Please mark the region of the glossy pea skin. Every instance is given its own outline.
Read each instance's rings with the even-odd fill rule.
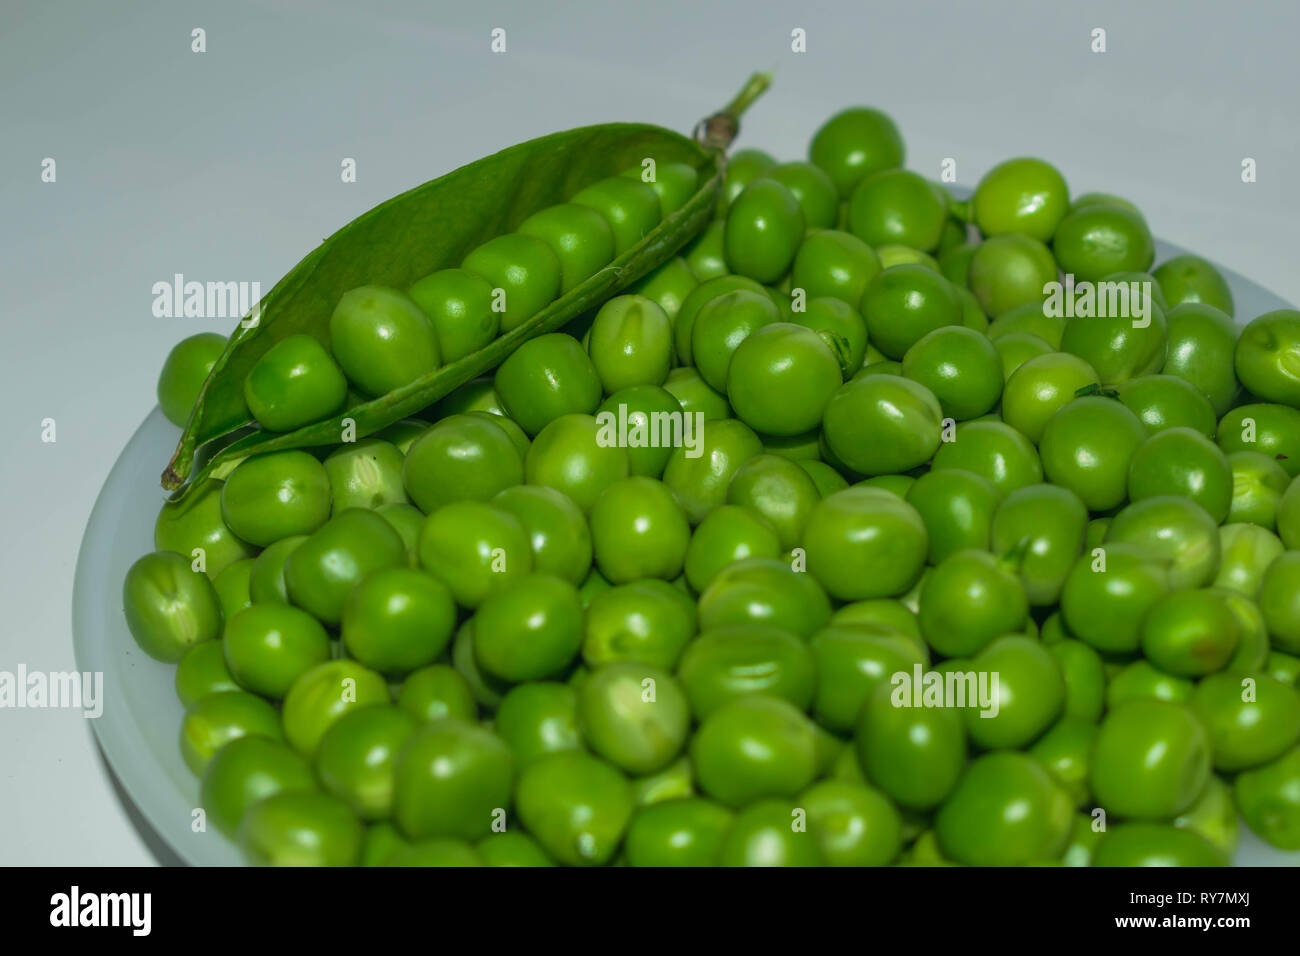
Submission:
[[[1277,504],[1276,527],[1278,535],[1289,549],[1300,550],[1300,480],[1292,479]]]
[[[1079,280],[1095,282],[1117,272],[1146,271],[1154,261],[1154,243],[1149,228],[1140,213],[1114,205],[1091,205],[1072,210],[1061,220],[1052,238],[1053,251],[1063,273],[1071,273]]]
[[[426,515],[451,502],[466,500],[486,500],[505,488],[521,483],[524,469],[522,457],[505,430],[498,423],[473,415],[453,415],[432,426],[413,444],[402,465],[402,480],[406,493]]]
[[[327,456],[323,464],[332,497],[331,513],[335,514],[352,507],[376,509],[389,504],[407,504],[408,500],[403,484],[404,451],[394,444],[379,438],[369,438],[337,448]],[[407,447],[408,451],[419,437],[413,437]],[[428,427],[420,427],[418,435],[423,436]]]
[[[1102,659],[1095,649],[1082,642],[1068,637],[1047,646],[1047,650],[1056,660],[1065,683],[1065,696],[1062,718],[1074,718],[1095,722],[1100,718],[1106,705],[1107,682]]]
[[[1090,865],[1099,867],[1175,866],[1206,867],[1228,866],[1228,859],[1207,840],[1192,831],[1161,823],[1124,823],[1110,827],[1098,844]]]
[[[809,233],[800,244],[793,263],[791,277],[792,288],[803,289],[809,299],[824,297],[835,298],[856,308],[862,297],[868,283],[881,269],[879,258],[869,245],[850,233],[837,230],[826,229]]]
[[[1221,310],[1230,318],[1234,313],[1234,305],[1231,291],[1225,279],[1216,267],[1207,260],[1193,255],[1181,255],[1167,260],[1154,270],[1153,274],[1170,306],[1176,307],[1186,303],[1204,304]]]
[[[234,534],[222,517],[221,499],[224,481],[208,478],[195,488],[182,501],[167,501],[160,510],[155,521],[153,538],[155,550],[174,552],[190,560],[196,559],[201,551],[203,559],[202,571],[213,579],[228,565],[254,555],[255,549]]]
[[[815,133],[810,144],[810,160],[827,173],[835,184],[842,198],[847,198],[862,179],[876,171],[901,167],[905,158],[904,143],[896,125],[890,117],[882,111],[868,107],[854,107],[840,112],[825,122]]]
[[[531,837],[519,831],[494,832],[485,837],[476,844],[475,849],[485,865],[503,867],[552,867],[556,865]]]
[[[915,508],[897,496],[879,489],[855,487],[828,496],[813,509],[805,534],[808,571],[831,595],[842,600],[859,600],[897,596],[907,591],[919,578],[928,550],[928,536],[923,519]]]
[[[256,865],[287,866],[354,866],[360,858],[363,838],[363,827],[345,803],[326,794],[306,792],[280,792],[267,797],[249,807],[240,824],[237,840],[246,857]]]
[[[1053,351],[1059,351],[1066,321],[1064,317],[1038,303],[1027,303],[1008,310],[994,317],[986,332],[989,338],[995,341],[1005,336],[1018,333],[1028,333],[1041,339],[1049,345]]]
[[[443,359],[433,324],[416,303],[399,291],[378,286],[362,286],[345,293],[331,315],[329,324],[330,346],[336,360],[351,383],[368,396],[376,397],[409,384],[438,368]]]
[[[1230,860],[1238,848],[1240,831],[1238,810],[1234,804],[1230,787],[1220,777],[1212,775],[1201,794],[1189,809],[1174,819],[1174,826],[1196,834],[1206,840]]]
[[[1167,351],[1162,373],[1179,377],[1193,385],[1206,396],[1213,406],[1216,416],[1222,416],[1230,408],[1239,389],[1233,366],[1236,343],[1239,331],[1228,314],[1213,305],[1196,302],[1185,302],[1176,306],[1173,302],[1167,316]]]
[[[626,422],[627,432],[626,452],[631,475],[657,478],[661,476],[675,445],[686,440],[684,409],[677,397],[665,388],[655,385],[638,385],[619,390],[609,395],[596,411],[597,421],[618,427],[621,422]],[[683,427],[675,426],[680,421]]]
[[[723,242],[725,227],[725,219],[715,219],[683,250],[683,255],[693,277],[700,283],[728,275],[728,270],[723,252]]]
[[[1084,359],[1096,370],[1103,385],[1117,385],[1160,370],[1165,362],[1167,350],[1166,337],[1167,319],[1158,305],[1148,299],[1145,305],[1147,312],[1142,319],[1136,318],[1133,307],[1118,310],[1119,314],[1104,316],[1077,316],[1067,319],[1061,341],[1061,350]]]
[[[445,506],[429,516],[420,535],[419,548],[420,565],[449,588],[458,606],[475,609],[491,594],[509,587],[532,570],[532,561],[528,535],[519,520],[504,509],[480,502],[462,501]]]
[[[1106,543],[1129,543],[1145,551],[1151,558],[1166,563],[1171,589],[1202,587],[1213,581],[1220,564],[1220,532],[1213,520],[1204,509],[1189,499],[1170,495],[1163,495],[1144,499],[1127,506],[1113,519],[1106,534]]]
[[[1023,487],[1043,482],[1043,465],[1032,443],[1021,433],[1003,422],[982,419],[959,424],[953,435],[940,443],[931,463],[932,470],[964,469],[989,479],[1003,496]]]
[[[659,580],[645,580],[606,589],[592,597],[586,609],[582,658],[589,667],[597,667],[617,661],[637,661],[664,669],[671,669],[695,632],[695,602],[667,582]]]
[[[1177,427],[1167,429],[1146,439],[1133,454],[1130,460],[1127,483],[1129,500],[1136,501],[1160,495],[1183,495],[1201,505],[1216,523],[1222,523],[1227,517],[1231,506],[1233,489],[1232,473],[1226,456],[1212,441],[1193,429]]]
[[[226,348],[227,338],[211,331],[187,337],[172,348],[163,364],[157,385],[158,402],[166,418],[175,425],[184,427],[201,390],[214,364]]]
[[[775,165],[765,175],[785,186],[795,198],[802,210],[805,224],[808,229],[829,229],[835,225],[839,211],[839,197],[838,190],[828,174],[819,167],[809,162],[796,161]]]
[[[1300,654],[1300,551],[1288,551],[1274,559],[1261,579],[1257,600],[1269,631],[1273,646],[1278,650],[1288,653]]]
[[[504,293],[505,310],[500,313],[500,331],[504,333],[512,330],[552,303],[560,293],[562,274],[561,261],[543,239],[517,233],[510,233],[490,240],[469,253],[461,263],[461,268],[481,276],[491,284],[494,290],[501,289]]]
[[[1020,748],[1027,746],[1051,727],[1063,710],[1066,691],[1064,678],[1057,660],[1035,639],[1013,634],[989,642],[972,661],[973,671],[999,674],[996,688],[991,688],[996,697],[988,709],[968,706],[962,713],[969,740],[987,749]]]
[[[589,332],[587,349],[604,392],[610,394],[629,387],[641,385],[662,385],[672,365],[673,347],[672,323],[662,308],[652,300],[640,295],[622,295],[609,300],[599,309]]]
[[[696,190],[699,174],[695,168],[685,163],[658,163],[648,157],[638,165],[623,171],[620,176],[650,185],[659,197],[662,214],[665,218],[675,212],[689,200]]]
[[[985,549],[989,548],[992,520],[1002,498],[992,482],[982,476],[959,469],[929,471],[916,480],[907,491],[905,500],[921,514],[928,536],[928,562],[936,566],[950,555],[963,549]]]
[[[513,752],[517,765],[522,767],[547,754],[568,750],[583,750],[583,738],[579,726],[577,692],[570,685],[549,681],[531,681],[514,686],[503,696],[495,716],[494,728]]]
[[[477,705],[473,690],[468,681],[459,671],[444,664],[436,664],[416,670],[407,675],[401,684],[396,703],[398,708],[421,723],[448,717],[473,720],[477,717]]]
[[[1111,711],[1128,700],[1139,699],[1150,699],[1183,704],[1190,699],[1194,686],[1191,680],[1174,676],[1159,670],[1143,658],[1123,667],[1111,676],[1106,687],[1106,708]]]
[[[700,786],[711,797],[728,806],[740,807],[766,797],[793,796],[810,783],[815,772],[813,724],[803,713],[786,701],[763,695],[749,695],[728,702],[712,712],[702,723],[691,740],[690,753]]]
[[[892,862],[902,849],[903,821],[898,811],[880,791],[863,784],[829,780],[817,783],[803,794],[800,801],[807,812],[810,829],[818,839],[822,857],[829,866],[883,866]]]
[[[187,766],[197,776],[201,776],[207,764],[220,748],[234,739],[251,735],[277,740],[283,740],[278,712],[270,704],[256,695],[235,689],[206,695],[187,708],[180,730],[180,749]]]
[[[298,676],[284,697],[281,717],[286,739],[297,750],[310,759],[314,757],[322,735],[344,715],[356,709],[391,703],[388,687],[381,675],[352,660],[336,659],[315,665]]]
[[[987,337],[974,330],[960,326],[949,326],[929,332],[909,348],[903,358],[903,375],[928,387],[938,400],[945,415],[961,422],[990,412],[1004,392],[1001,360],[996,349]]]
[[[855,471],[868,475],[893,474],[909,470],[930,459],[940,445],[942,409],[936,396],[924,385],[898,375],[880,374],[856,378],[842,385],[831,397],[824,409],[822,423],[826,442],[833,453]]]
[[[979,246],[971,256],[966,283],[985,315],[998,316],[1020,306],[1036,306],[1044,300],[1044,287],[1057,280],[1057,266],[1050,250],[1040,241],[1020,233],[1008,233],[989,238]]]
[[[727,390],[729,368],[737,349],[749,336],[762,327],[780,321],[780,312],[768,294],[740,288],[718,295],[700,308],[694,319],[690,334],[691,342],[690,350],[700,374],[711,388],[723,393]]]
[[[1293,492],[1287,499],[1288,505],[1282,509],[1282,501],[1292,483],[1291,478],[1275,459],[1256,451],[1238,451],[1226,456],[1232,478],[1232,496],[1226,521],[1230,523],[1252,523],[1271,530],[1281,522],[1291,532],[1293,522],[1296,542],[1300,542],[1300,491]],[[1297,509],[1293,520],[1291,511]],[[1300,482],[1294,485],[1300,489]]]
[[[1237,377],[1248,391],[1259,399],[1300,408],[1300,312],[1288,308],[1259,315],[1242,330],[1235,349],[1234,366]]]
[[[819,843],[815,835],[807,829],[796,829],[793,824],[802,814],[789,798],[758,800],[738,811],[724,838],[720,854],[720,865],[727,867],[810,867],[823,865]]]
[[[898,244],[926,252],[937,248],[946,221],[948,201],[946,192],[917,173],[902,169],[888,169],[873,173],[863,178],[854,189],[849,199],[848,220],[850,231],[871,246]]]
[[[486,674],[511,683],[552,677],[563,671],[577,655],[583,640],[583,610],[574,584],[552,575],[535,573],[516,579],[508,589],[500,589],[487,596],[474,617],[476,661]]]
[[[771,302],[771,297],[764,286],[747,277],[729,274],[702,281],[684,300],[674,320],[674,344],[679,365],[691,365],[693,360],[692,344],[696,319],[701,312],[716,299],[731,292],[740,291],[755,293]]]
[[[1055,350],[1046,340],[1027,332],[1012,332],[992,340],[1001,360],[1004,380],[1008,380],[1029,359],[1050,354]]]
[[[251,592],[251,577],[255,559],[245,558],[228,565],[212,578],[212,583],[216,592],[223,621],[238,611],[252,603]]]
[[[404,566],[407,562],[406,546],[399,534],[386,520],[370,511],[351,509],[332,518],[293,550],[286,560],[284,574],[288,594],[293,604],[306,610],[323,623],[333,625],[339,622],[344,602],[351,588],[370,572],[383,568]]]
[[[1082,397],[1073,400],[1058,411],[1048,422],[1043,432],[1039,447],[1045,474],[1051,482],[1074,491],[1091,511],[1107,510],[1120,504],[1126,499],[1128,468],[1133,455],[1147,436],[1136,415],[1117,402],[1101,397]]]
[[[1229,662],[1241,638],[1237,619],[1221,594],[1209,590],[1178,590],[1165,595],[1150,608],[1142,622],[1141,648],[1146,659],[1166,673],[1186,677],[1199,677],[1219,671]]]
[[[969,865],[994,866],[1016,865],[1056,857],[1066,848],[1073,822],[1069,798],[1048,772],[1028,756],[1010,751],[984,755],[973,760],[935,818],[935,830],[942,853],[955,861]]]
[[[174,680],[174,687],[182,706],[188,708],[210,694],[240,690],[225,663],[223,646],[220,640],[207,640],[191,645],[178,662]]]
[[[927,664],[921,649],[912,640],[863,626],[843,624],[818,630],[809,640],[808,645],[817,674],[817,686],[813,701],[814,716],[821,727],[834,731],[852,731],[864,703],[880,684],[889,684],[896,673],[912,673],[913,666]]]
[[[266,429],[278,432],[290,431],[308,423],[326,418],[342,408],[346,399],[348,382],[339,366],[318,340],[308,335],[290,335],[267,350],[248,373],[243,386],[244,399],[253,417]]]
[[[651,272],[644,278],[629,288],[631,292],[648,298],[662,308],[670,321],[674,320],[685,300],[699,283],[686,260],[679,256],[669,260]]]
[[[566,414],[589,414],[595,410],[601,399],[601,382],[597,371],[577,340],[565,333],[550,333],[527,341],[502,363],[495,375],[495,388],[507,412],[531,436],[535,436],[549,423]]]
[[[243,540],[262,548],[287,536],[312,533],[328,519],[331,508],[331,483],[325,468],[313,455],[296,449],[245,458],[230,474],[221,490],[222,516],[228,528]]]
[[[418,728],[402,748],[397,759],[393,797],[393,815],[403,835],[414,841],[438,836],[475,840],[488,834],[498,813],[509,809],[515,776],[515,760],[509,748],[495,732],[467,722],[447,717]]]
[[[728,504],[740,506],[766,522],[775,531],[780,549],[787,550],[801,542],[813,509],[820,499],[815,482],[799,464],[772,454],[760,454],[749,459],[737,469],[728,486],[726,498]]]
[[[468,841],[450,839],[431,839],[402,844],[385,858],[381,865],[388,867],[477,867],[485,865],[485,861]]]
[[[656,772],[672,762],[686,743],[691,720],[687,698],[677,680],[665,671],[638,662],[624,661],[596,669],[577,690],[577,715],[583,738],[597,754],[625,772],[640,775]]]
[[[271,603],[288,604],[289,600],[285,578],[285,565],[290,554],[310,536],[299,535],[281,539],[264,549],[254,560],[249,579],[250,604],[266,604]]]
[[[592,208],[607,221],[613,233],[616,257],[639,243],[660,221],[663,215],[658,193],[649,184],[621,176],[615,176],[600,181],[580,191],[570,199],[571,203]]]
[[[315,791],[316,784],[308,763],[283,742],[260,736],[245,736],[233,740],[216,752],[205,768],[200,784],[200,803],[212,823],[224,834],[233,837],[246,810],[260,800],[280,792]]]
[[[777,322],[755,329],[738,344],[729,364],[725,383],[729,401],[737,417],[759,432],[777,436],[793,436],[807,431],[820,424],[825,406],[840,383],[840,367],[837,358],[823,339],[810,329],[791,323]]]
[[[722,627],[701,633],[682,654],[676,673],[689,703],[691,713],[697,721],[703,721],[731,701],[759,694],[784,700],[803,711],[812,703],[816,679],[816,663],[808,645],[796,634],[770,625],[744,624]]]
[[[734,818],[732,811],[710,800],[696,797],[657,803],[639,808],[633,817],[627,831],[624,847],[629,865],[638,867],[687,866],[714,866],[718,864],[723,840]]]
[[[349,712],[336,721],[322,736],[315,758],[317,774],[325,790],[348,805],[357,816],[368,821],[387,819],[391,813],[397,756],[418,725],[416,719],[403,710],[387,705],[360,708]]]
[[[538,485],[517,485],[500,492],[492,499],[492,503],[514,515],[529,536],[533,568],[538,571],[553,574],[579,585],[590,570],[592,558],[592,541],[586,519],[575,503],[560,491]]]
[[[1186,380],[1172,375],[1157,374],[1142,376],[1120,384],[1115,390],[1120,401],[1140,419],[1149,436],[1177,427],[1189,428],[1206,437],[1213,438],[1217,421],[1213,407],[1206,396]]]
[[[715,421],[703,430],[694,448],[683,446],[674,448],[663,473],[663,484],[671,491],[690,522],[697,525],[713,509],[724,503],[730,482],[743,464],[762,452],[762,442],[751,428],[737,420],[728,419]]]
[[[1023,544],[1024,550],[1017,560],[1019,577],[1031,606],[1049,606],[1056,603],[1066,578],[1082,550],[1088,519],[1087,509],[1077,495],[1067,489],[1047,484],[1037,484],[1014,490],[998,503],[991,522],[991,549],[995,554],[1006,555]]]
[[[527,484],[550,487],[565,494],[585,513],[589,513],[601,491],[610,484],[627,477],[631,468],[630,453],[616,442],[617,432],[609,422],[590,415],[572,414],[559,417],[546,426],[532,443],[524,462],[524,473]]]
[[[449,364],[489,344],[496,336],[500,328],[501,314],[494,309],[492,285],[483,277],[463,269],[441,269],[419,280],[410,287],[407,294],[426,316],[433,329],[442,361]]]
[[[641,477],[628,477],[612,483],[602,490],[592,507],[590,521],[595,561],[603,576],[615,585],[645,578],[673,579],[681,572],[690,540],[690,527],[685,515],[667,484],[656,479]]]
[[[869,341],[888,358],[901,360],[908,349],[927,333],[945,326],[961,324],[962,303],[951,284],[939,273],[919,265],[898,265],[881,271],[870,279],[863,294],[859,307],[867,326]]]
[[[193,647],[219,636],[222,628],[222,614],[217,593],[208,577],[193,570],[190,561],[175,552],[159,551],[141,557],[129,568],[123,584],[122,599],[128,628],[141,650],[155,659],[168,662],[177,662]]]
[[[570,750],[542,756],[522,769],[515,792],[515,807],[524,826],[550,856],[564,865],[603,865],[612,859],[632,819],[634,807],[630,784],[619,771],[604,761],[580,751]]]
[[[714,576],[735,561],[751,557],[776,558],[781,551],[776,532],[764,518],[757,514],[735,505],[723,505],[709,513],[692,535],[684,557],[684,573],[689,584],[697,592],[703,591]]]
[[[894,706],[895,689],[886,683],[878,686],[864,704],[857,721],[855,744],[862,769],[869,780],[902,807],[923,811],[936,807],[949,796],[965,768],[967,749],[964,727],[960,714],[953,708]]]
[[[1008,378],[1001,395],[1003,420],[1035,443],[1039,442],[1048,423],[1054,414],[1075,399],[1078,390],[1100,382],[1097,373],[1085,360],[1064,352],[1055,352],[1027,359]]]
[[[1095,721],[1063,717],[1056,722],[1029,748],[1028,754],[1050,773],[1054,779],[1068,794],[1075,808],[1084,808],[1090,796],[1087,785],[1088,765],[1097,730]]]
[[[544,208],[527,219],[515,230],[520,234],[543,240],[555,255],[561,267],[560,294],[565,294],[609,264],[614,257],[615,242],[613,232],[603,216],[592,207],[570,203],[565,203]]]
[[[279,604],[255,604],[236,614],[226,625],[222,639],[227,667],[239,686],[274,699],[283,697],[300,675],[330,657],[329,639],[323,627],[308,613],[295,607]]]
[[[867,347],[867,336],[865,323],[852,305],[839,299],[830,297],[815,297],[804,302],[801,310],[791,311],[790,320],[817,333],[830,348],[838,363],[842,377],[849,377],[862,367]]]
[[[350,655],[365,665],[386,674],[405,674],[434,661],[449,644],[456,624],[456,608],[451,592],[446,586],[425,572],[407,567],[391,567],[375,571],[360,580],[348,595],[343,606],[341,621],[342,640]]]
[[[1042,242],[1049,241],[1069,209],[1068,189],[1063,177],[1054,166],[1039,159],[1025,157],[1007,160],[993,167],[981,179],[970,201],[972,221],[986,237],[1010,233],[1021,233]]]
[[[1208,729],[1215,770],[1231,773],[1262,765],[1280,757],[1300,740],[1300,694],[1295,688],[1264,674],[1227,671],[1208,676],[1198,683],[1190,698],[1190,706]]]
[[[1243,818],[1254,832],[1280,850],[1300,850],[1300,747],[1294,747],[1271,763],[1240,773],[1234,781],[1234,796]]]
[[[1210,773],[1210,739],[1203,725],[1187,706],[1162,701],[1137,699],[1123,703],[1111,710],[1100,724],[1090,772],[1090,787],[1099,804],[1115,815],[1136,820],[1162,820],[1185,811],[1199,795]]]
[[[472,380],[452,391],[433,405],[430,414],[433,419],[437,420],[457,414],[466,414],[473,411],[485,411],[505,417],[506,413],[494,388],[493,379],[489,377],[480,377]],[[425,431],[430,426],[427,420],[424,424]]]
[[[1142,615],[1169,590],[1168,573],[1144,550],[1132,545],[1115,543],[1081,555],[1066,578],[1060,597],[1061,610],[1069,632],[1103,653],[1130,653],[1139,649],[1141,636],[1140,625]]]
[[[1243,450],[1254,450],[1274,457],[1292,478],[1300,474],[1300,409],[1276,404],[1255,403],[1236,407],[1221,418],[1217,432],[1217,443],[1227,454]]]

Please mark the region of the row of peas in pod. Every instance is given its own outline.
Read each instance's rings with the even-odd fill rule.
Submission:
[[[144,650],[177,663],[176,689],[187,708],[180,739],[210,818],[257,863],[410,865],[1224,865],[1237,849],[1240,819],[1279,849],[1300,850],[1300,313],[1274,312],[1237,329],[1229,286],[1208,261],[1183,256],[1158,265],[1144,216],[1119,197],[1070,194],[1060,173],[1043,160],[1014,159],[988,172],[967,203],[903,166],[904,143],[887,115],[861,107],[834,116],[814,135],[807,162],[781,163],[753,149],[732,156],[718,217],[687,250],[572,329],[526,341],[494,372],[375,436],[334,448],[253,456],[158,515],[154,553],[133,566],[124,589],[128,622]],[[1048,287],[1067,274],[1082,283],[1138,283],[1127,315],[1058,307]]]

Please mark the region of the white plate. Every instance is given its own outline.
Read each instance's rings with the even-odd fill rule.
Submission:
[[[91,722],[103,750],[124,788],[148,822],[183,861],[195,865],[240,865],[239,851],[214,828],[195,833],[192,823],[198,802],[198,783],[181,758],[178,741],[183,709],[173,689],[174,666],[154,661],[138,650],[124,620],[120,590],[128,568],[141,555],[153,550],[152,527],[164,496],[157,482],[180,434],[155,408],[128,442],[99,495],[85,533],[77,564],[73,603],[74,644],[78,670],[104,673],[104,715]],[[1222,270],[1232,289],[1239,323],[1275,309],[1292,307],[1274,294],[1228,270]],[[1285,853],[1265,845],[1243,824],[1241,846],[1234,861],[1239,865],[1300,866],[1300,852]],[[1157,242],[1157,264],[1184,251],[1167,243]]]

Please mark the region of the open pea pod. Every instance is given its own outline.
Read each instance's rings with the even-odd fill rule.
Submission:
[[[345,426],[359,439],[421,409],[499,364],[526,340],[557,329],[640,278],[673,255],[710,222],[721,187],[726,148],[737,131],[739,114],[767,87],[767,77],[755,76],[731,104],[698,126],[695,140],[659,127],[636,124],[609,124],[579,128],[531,140],[486,157],[384,202],[343,227],[304,258],[261,300],[254,316],[243,319],[206,380],[176,450],[162,476],[162,486],[181,497],[208,476],[251,454],[340,443]],[[535,212],[566,200],[584,187],[640,164],[648,156],[660,163],[686,163],[700,171],[697,193],[609,265],[491,344],[385,395],[353,404],[332,418],[279,434],[261,429],[249,417],[241,395],[246,374],[273,345],[293,334],[311,334],[328,346],[329,317],[342,294],[357,286],[371,284],[402,288],[439,269],[457,266],[472,249],[511,230]]]

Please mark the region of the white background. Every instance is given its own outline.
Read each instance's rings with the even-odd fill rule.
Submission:
[[[0,2],[0,612],[0,669],[72,670],[69,605],[77,548],[97,491],[123,445],[153,404],[156,373],[172,343],[199,330],[231,331],[233,322],[153,318],[151,286],[180,272],[196,280],[274,282],[321,239],[378,201],[501,147],[560,129],[604,121],[647,121],[687,131],[759,69],[775,70],[775,86],[749,113],[739,145],[760,145],[782,158],[802,158],[811,133],[831,113],[856,103],[880,106],[896,118],[908,143],[908,165],[933,177],[944,157],[956,159],[959,181],[972,185],[989,166],[1012,155],[1038,154],[1061,166],[1074,191],[1112,191],[1138,202],[1158,235],[1209,256],[1298,303],[1296,162],[1300,152],[1300,66],[1295,3],[1109,2],[706,2],[311,2]],[[0,711],[0,863],[147,864],[171,859],[116,791],[85,720],[69,711]],[[342,158],[357,159],[359,182],[340,183]],[[489,52],[493,27],[507,30],[507,54]],[[1258,161],[1258,183],[1241,183],[1242,158]],[[1108,53],[1090,53],[1091,30],[1106,29]],[[807,30],[807,54],[789,52],[794,27]],[[189,51],[194,27],[207,30],[207,53]],[[39,180],[46,156],[57,160],[57,183]],[[44,418],[57,421],[57,443],[39,440]]]

